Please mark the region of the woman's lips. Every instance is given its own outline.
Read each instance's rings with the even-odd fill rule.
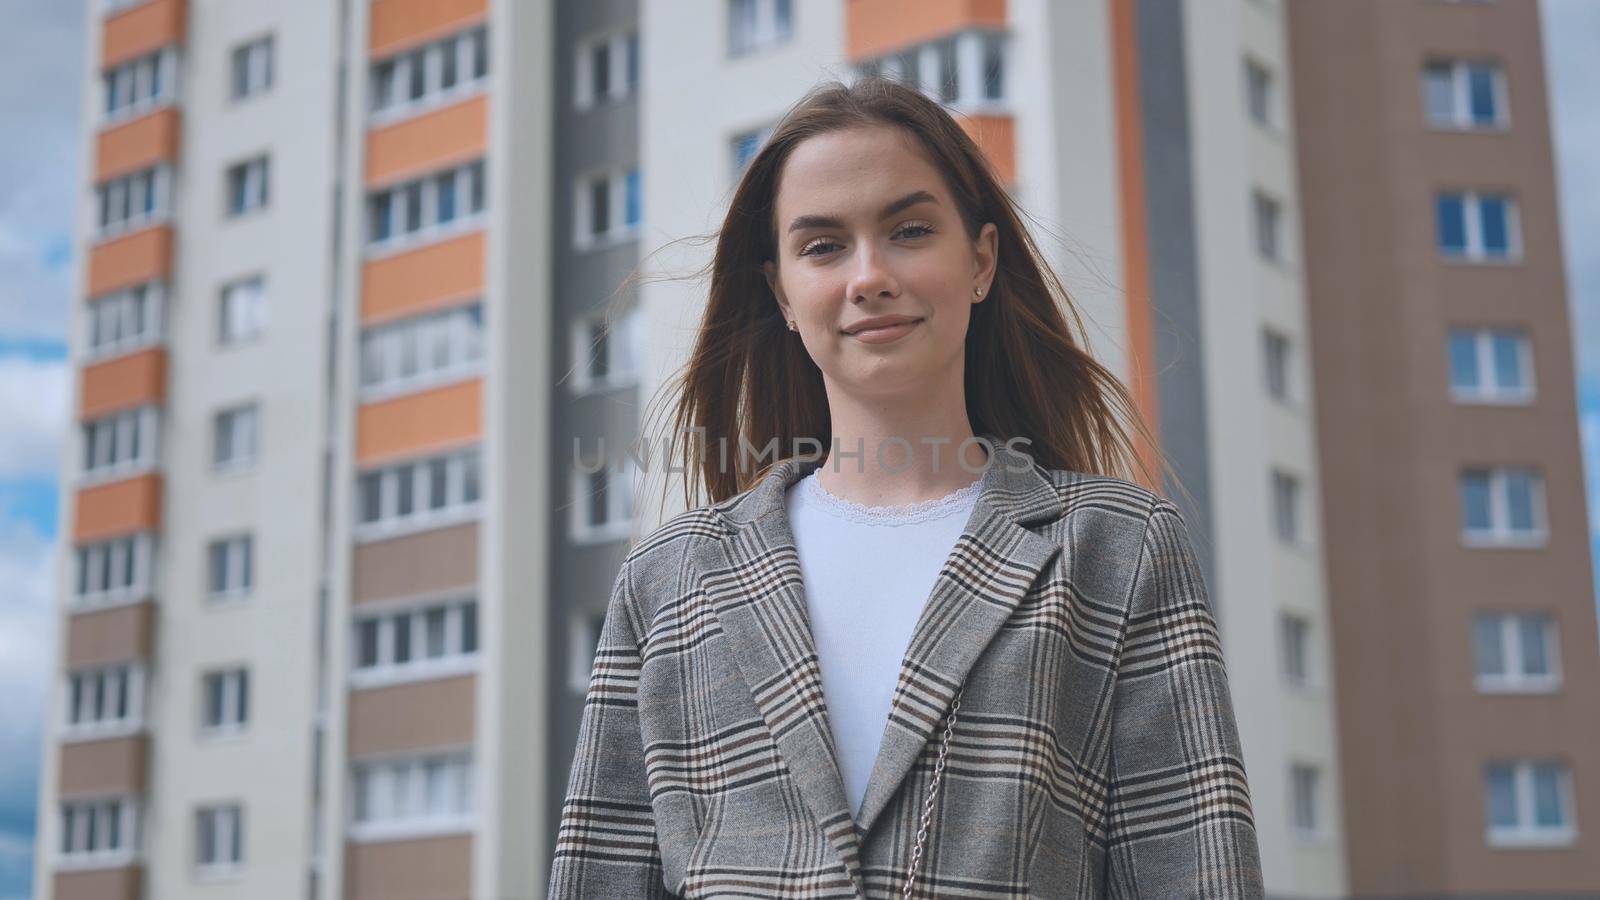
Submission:
[[[850,334],[849,336],[866,343],[885,343],[895,341],[909,332],[924,320],[917,319],[912,321],[882,327],[865,329]]]

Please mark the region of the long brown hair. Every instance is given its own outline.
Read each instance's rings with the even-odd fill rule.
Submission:
[[[762,263],[777,258],[776,195],[783,166],[797,144],[816,135],[859,126],[897,126],[915,138],[946,181],[971,241],[986,222],[998,228],[998,269],[986,300],[973,305],[965,347],[965,404],[973,434],[1029,439],[1024,451],[1043,467],[1134,479],[1160,490],[1130,431],[1148,448],[1159,448],[1123,383],[1088,354],[1082,319],[1059,279],[1045,261],[988,159],[948,111],[922,92],[891,80],[869,75],[849,85],[833,80],[816,86],[787,112],[748,166],[734,192],[710,264],[709,294],[690,358],[669,383],[676,397],[663,454],[682,467],[686,508],[719,502],[752,486],[799,443],[831,448],[833,435],[822,373],[787,325],[765,279]],[[777,458],[757,467],[740,448],[769,449],[776,444]],[[1158,449],[1152,450],[1162,466],[1173,471]]]

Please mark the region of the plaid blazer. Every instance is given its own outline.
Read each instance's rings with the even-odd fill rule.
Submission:
[[[549,887],[551,898],[900,897],[951,700],[965,686],[915,886],[915,897],[1039,897],[1258,898],[1264,895],[1254,821],[1220,642],[1185,524],[1174,504],[1127,480],[1042,468],[1028,454],[997,442],[975,509],[942,569],[910,640],[859,817],[853,820],[838,769],[783,491],[821,461],[787,458],[745,493],[668,519],[630,550],[616,578],[599,644],[558,830]]]

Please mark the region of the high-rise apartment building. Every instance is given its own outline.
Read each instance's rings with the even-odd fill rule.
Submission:
[[[715,232],[741,172],[786,109],[817,81],[876,73],[914,84],[955,111],[1013,192],[1086,320],[1092,352],[1127,381],[1183,482],[1158,486],[1181,505],[1195,537],[1223,637],[1270,892],[1335,897],[1356,886],[1356,832],[1343,784],[1363,743],[1340,739],[1328,554],[1355,573],[1374,550],[1337,526],[1318,456],[1349,450],[1316,429],[1359,427],[1318,409],[1312,374],[1319,240],[1300,187],[1333,139],[1306,127],[1301,73],[1291,54],[1291,9],[1279,0],[604,0],[353,0],[224,5],[173,0],[92,0],[82,278],[71,335],[78,441],[64,465],[61,662],[41,798],[37,884],[51,898],[542,897],[605,602],[629,543],[675,510],[645,508],[662,473],[579,465],[648,437],[647,407],[686,359],[699,321],[708,244],[679,239]],[[1513,516],[1518,475],[1491,467],[1481,481],[1491,524]],[[1484,244],[1484,184],[1459,200],[1467,247]],[[1499,389],[1500,337],[1470,334],[1483,378]],[[1515,758],[1512,790],[1539,792],[1545,770]],[[1507,636],[1501,665],[1526,673],[1530,652]],[[1428,516],[1454,514],[1453,497],[1415,497]],[[1377,322],[1345,325],[1372,342],[1397,333]],[[1565,320],[1538,337],[1556,355]],[[1522,619],[1480,628],[1521,635]]]
[[[1351,891],[1359,896],[1582,895],[1600,886],[1600,858],[1593,830],[1600,817],[1600,669],[1572,355],[1538,4],[1532,0],[1354,0],[1334,4],[1297,0],[1289,8],[1307,258],[1325,529]]]

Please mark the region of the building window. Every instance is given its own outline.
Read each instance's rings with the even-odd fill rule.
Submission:
[[[1273,517],[1275,532],[1279,540],[1287,544],[1298,544],[1301,540],[1300,482],[1298,478],[1282,471],[1273,471],[1272,477]]]
[[[361,686],[453,674],[470,670],[478,645],[476,599],[440,601],[409,608],[361,615],[356,619],[352,683]]]
[[[264,208],[268,201],[269,161],[267,156],[263,155],[228,167],[226,178],[227,196],[227,216],[236,217]]]
[[[1265,328],[1262,332],[1263,342],[1264,376],[1266,389],[1271,399],[1287,403],[1290,399],[1289,373],[1290,361],[1290,342],[1288,337],[1270,328]]]
[[[220,297],[219,322],[219,340],[224,345],[234,345],[257,337],[264,329],[266,310],[265,277],[259,275],[236,280],[223,286]]]
[[[213,541],[209,544],[207,562],[207,583],[208,599],[215,601],[238,599],[248,596],[253,584],[253,539],[250,534],[233,536]]]
[[[125,410],[85,422],[82,427],[83,447],[83,475],[95,479],[119,478],[149,468],[155,464],[158,427],[158,410],[154,405]]]
[[[423,110],[451,102],[459,97],[479,90],[487,80],[488,70],[487,29],[480,26],[373,63],[371,70],[371,108],[375,118],[386,119],[411,115]]]
[[[1463,469],[1460,473],[1458,483],[1462,521],[1462,542],[1468,546],[1538,546],[1544,543],[1547,533],[1542,475],[1534,467],[1516,466]]]
[[[741,179],[745,170],[773,132],[770,125],[736,134],[730,140],[730,152],[732,164],[732,180],[736,183]]]
[[[163,219],[169,214],[171,174],[169,167],[163,164],[111,179],[97,186],[98,224],[98,236],[103,239],[119,233],[135,230]]]
[[[1483,129],[1503,129],[1509,126],[1506,82],[1503,68],[1496,63],[1457,61],[1433,61],[1425,64],[1423,71],[1423,102],[1428,123],[1433,127],[1464,130]]]
[[[1246,92],[1246,106],[1252,121],[1261,126],[1270,129],[1275,127],[1274,103],[1275,99],[1275,82],[1270,70],[1258,61],[1246,58],[1244,62],[1244,76]]]
[[[1282,214],[1280,203],[1257,189],[1253,195],[1253,204],[1256,240],[1258,253],[1262,258],[1277,262],[1283,261]]]
[[[627,387],[637,384],[643,353],[643,309],[634,304],[613,323],[608,323],[603,312],[579,320],[573,328],[571,350],[574,361],[572,387],[578,393]]]
[[[1506,760],[1489,762],[1485,768],[1487,829],[1486,842],[1489,846],[1502,847],[1566,845],[1575,840],[1577,828],[1573,813],[1571,772],[1566,764],[1558,761]]]
[[[579,249],[606,245],[634,238],[642,221],[642,183],[639,169],[634,169],[592,173],[580,179],[577,190],[576,230],[575,243]]]
[[[612,34],[594,36],[580,42],[576,52],[575,105],[580,109],[588,109],[603,103],[621,101],[633,95],[638,88],[639,70],[639,44],[637,32],[631,30]]]
[[[1527,332],[1522,329],[1451,328],[1448,335],[1448,349],[1452,398],[1458,402],[1487,403],[1530,403],[1534,396],[1532,349]]]
[[[1520,217],[1516,202],[1506,193],[1444,192],[1438,195],[1436,205],[1436,222],[1439,253],[1448,258],[1472,261],[1513,260],[1521,256]]]
[[[214,735],[241,731],[248,723],[249,677],[247,670],[242,667],[205,673],[202,679],[203,697],[202,720],[202,734]]]
[[[594,543],[628,538],[632,524],[634,489],[637,468],[631,459],[624,459],[620,466],[607,459],[604,465],[574,466],[570,484],[573,500],[569,507],[570,513],[569,526],[575,543]]]
[[[70,739],[103,737],[131,732],[137,728],[142,716],[144,684],[144,669],[139,663],[127,663],[73,671],[68,676],[66,714],[63,736]]]
[[[274,39],[269,35],[246,43],[233,49],[231,55],[231,98],[237,101],[266,91],[271,87],[273,76]]]
[[[728,0],[729,56],[737,56],[786,42],[791,38],[793,30],[793,5],[791,0]]]
[[[62,862],[72,865],[114,865],[131,861],[137,846],[137,807],[132,798],[123,796],[64,801],[60,804],[61,820],[59,851]]]
[[[1484,692],[1547,692],[1556,690],[1561,682],[1557,623],[1552,615],[1541,613],[1511,613],[1487,612],[1477,614],[1473,621],[1476,688]]]
[[[204,877],[235,873],[244,864],[244,825],[242,808],[238,803],[201,807],[196,812],[195,866],[198,874]]]
[[[161,282],[148,282],[98,297],[90,302],[86,321],[88,330],[86,346],[88,357],[99,358],[141,348],[158,342],[162,333],[163,293]]]
[[[400,759],[354,763],[352,781],[354,796],[351,836],[356,839],[381,839],[470,828],[473,809],[473,767],[469,750]]]
[[[1291,822],[1296,837],[1302,840],[1316,840],[1322,836],[1323,830],[1320,790],[1320,771],[1318,767],[1297,763],[1291,765]]]
[[[1282,668],[1285,681],[1294,687],[1303,687],[1307,685],[1309,672],[1309,641],[1310,623],[1301,616],[1285,613],[1280,615],[1280,629],[1282,648]]]
[[[160,105],[172,102],[176,97],[177,57],[175,48],[169,47],[123,63],[102,72],[105,122],[133,117]]]
[[[214,422],[213,460],[214,468],[219,471],[236,471],[250,468],[254,463],[258,448],[259,434],[257,405],[252,403],[224,410],[216,414]]]
[[[957,108],[979,108],[998,105],[1006,99],[1007,39],[1005,33],[977,30],[970,30],[922,44],[905,48],[883,57],[862,61],[855,66],[856,75],[881,77],[897,81],[924,92],[944,105]]]
[[[401,183],[373,192],[368,199],[369,247],[373,249],[397,247],[439,238],[480,224],[479,216],[485,208],[485,162],[481,159],[417,179]]]
[[[362,336],[361,359],[361,383],[365,398],[418,389],[478,374],[483,353],[483,326],[481,305],[473,304],[440,312],[408,318],[392,324],[367,329]]]
[[[572,618],[572,639],[569,657],[569,689],[581,696],[587,694],[597,654],[605,617],[604,610],[596,611],[580,611]]]
[[[76,547],[74,594],[75,604],[80,607],[104,606],[143,600],[148,595],[152,581],[154,555],[152,534],[140,533]]]
[[[469,520],[476,515],[481,492],[478,447],[401,463],[367,471],[359,474],[357,489],[358,536],[370,539]]]

